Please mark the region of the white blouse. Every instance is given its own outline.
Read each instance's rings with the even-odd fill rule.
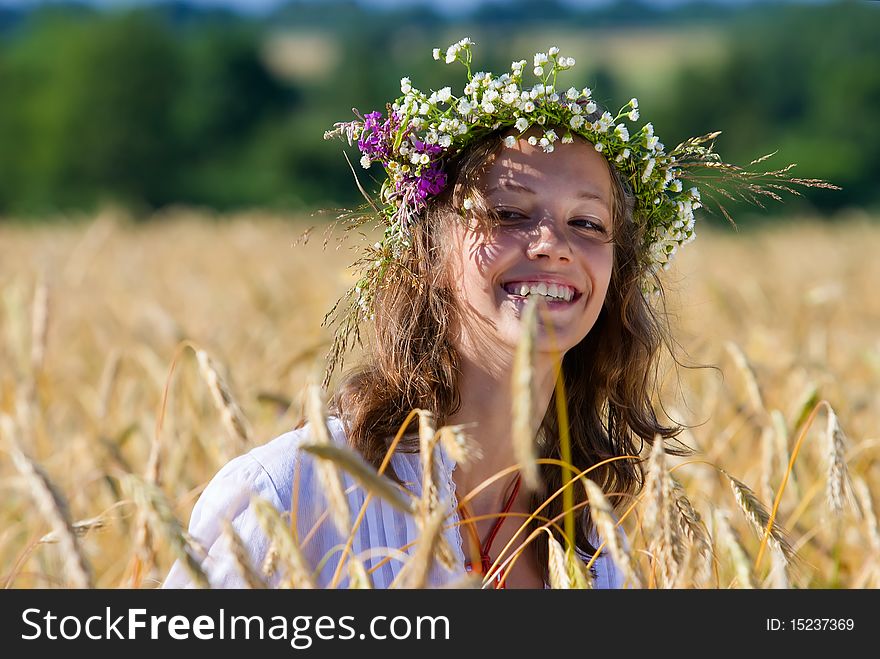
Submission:
[[[289,432],[230,461],[214,476],[194,506],[189,525],[190,538],[203,550],[202,567],[214,588],[243,588],[245,584],[223,533],[223,520],[228,519],[249,550],[253,566],[259,568],[267,555],[269,543],[250,505],[251,495],[259,495],[283,513],[290,513],[295,470],[298,464],[297,529],[300,540],[304,539],[326,508],[311,454],[298,448],[310,439],[308,425]],[[368,570],[387,556],[388,551],[380,548],[401,548],[415,541],[419,534],[414,517],[395,508],[382,499],[372,497],[354,538],[352,549]],[[453,474],[456,464],[438,443],[436,458],[440,470],[439,501],[449,501],[451,507],[444,535],[455,556],[458,569],[449,572],[436,560],[428,576],[428,586],[437,587],[454,583],[466,574]],[[340,556],[339,548],[347,540],[328,517],[321,524],[303,549],[306,558],[314,568],[329,552],[334,552],[315,577],[318,587],[325,588],[330,584]],[[417,496],[421,495],[421,468],[418,454],[398,452],[392,456],[391,464],[401,481]],[[623,584],[622,574],[607,554],[602,553],[593,564],[594,588],[620,588]],[[375,588],[388,588],[403,566],[398,554],[370,574]],[[194,585],[179,559],[174,563],[162,588],[186,588]],[[327,423],[334,442],[347,446],[342,422],[331,415]],[[348,493],[349,509],[356,515],[366,498],[365,491],[358,485]],[[343,486],[347,490],[356,483],[347,472],[340,470]],[[338,586],[345,588],[349,579],[344,569]],[[412,545],[405,552],[412,553]]]

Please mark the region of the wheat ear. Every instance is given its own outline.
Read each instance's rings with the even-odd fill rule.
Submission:
[[[315,471],[323,494],[327,502],[329,511],[336,527],[342,536],[347,536],[351,530],[351,513],[341,476],[333,460],[318,458],[315,462]],[[331,446],[330,432],[326,424],[325,411],[326,407],[322,391],[318,385],[312,385],[308,387],[307,414],[312,441],[315,445],[326,446]]]
[[[93,588],[93,572],[76,536],[65,497],[50,479],[40,465],[26,454],[19,444],[13,420],[7,414],[0,414],[0,426],[7,437],[13,462],[29,487],[29,493],[40,512],[49,524],[58,540],[64,561],[65,571],[72,586],[76,588]]]
[[[591,515],[613,559],[634,588],[640,588],[642,582],[635,565],[629,553],[620,541],[613,515],[613,510],[599,486],[591,480],[584,479],[585,486],[588,494]]]
[[[512,373],[512,398],[513,402],[512,419],[512,436],[514,456],[519,464],[525,486],[532,491],[537,490],[540,484],[533,419],[535,407],[534,394],[534,350],[537,331],[537,304],[530,302],[527,298],[521,319],[521,337],[515,352]]]

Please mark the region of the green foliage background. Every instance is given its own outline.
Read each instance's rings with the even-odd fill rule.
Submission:
[[[556,44],[579,60],[573,76],[562,84],[591,85],[601,101],[615,109],[633,96],[640,98],[643,120],[650,120],[669,147],[689,136],[722,129],[717,148],[728,161],[745,163],[771,150],[781,150],[770,166],[798,162],[797,175],[826,178],[844,187],[843,192],[813,191],[784,209],[832,211],[850,207],[880,208],[880,75],[880,3],[758,4],[746,8],[693,4],[663,11],[627,1],[586,12],[551,3],[489,4],[463,17],[440,16],[422,8],[380,12],[351,2],[293,2],[261,19],[170,3],[149,9],[101,12],[75,5],[55,5],[25,12],[0,9],[0,216],[40,217],[73,209],[90,210],[110,201],[143,213],[172,203],[226,210],[254,206],[294,209],[348,205],[358,200],[338,142],[323,142],[323,130],[351,116],[352,105],[367,113],[399,94],[399,77],[407,74],[419,88],[461,87],[462,73],[432,60],[429,50],[468,35],[476,41],[476,69],[503,70],[514,60]]]

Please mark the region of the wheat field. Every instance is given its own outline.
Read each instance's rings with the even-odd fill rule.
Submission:
[[[352,281],[345,269],[353,254],[333,241],[323,250],[321,229],[299,240],[312,219],[249,213],[223,218],[178,209],[138,225],[112,208],[80,222],[32,227],[0,222],[0,582],[12,588],[89,586],[151,588],[161,583],[175,557],[189,551],[181,531],[203,486],[225,461],[292,428],[308,411],[307,386],[319,375],[331,333],[319,326],[324,313]],[[710,368],[674,368],[669,357],[663,360],[662,413],[691,427],[681,437],[695,452],[681,459],[645,448],[650,467],[644,494],[621,518],[630,546],[606,548],[625,563],[629,584],[645,587],[880,588],[880,536],[876,514],[880,485],[880,297],[873,291],[880,276],[880,225],[853,214],[833,223],[804,219],[744,232],[698,227],[699,239],[681,252],[668,276],[668,308],[681,362]],[[584,574],[572,569],[561,546],[551,546],[551,578],[558,587],[584,586]],[[585,482],[598,526],[603,529],[604,496]]]

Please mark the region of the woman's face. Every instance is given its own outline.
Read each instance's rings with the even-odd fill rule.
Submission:
[[[551,352],[554,346],[544,318],[551,322],[557,349],[563,353],[579,343],[593,327],[603,305],[613,266],[613,246],[610,241],[613,217],[612,181],[606,160],[587,142],[577,139],[571,144],[556,143],[553,153],[545,153],[541,147],[528,144],[528,132],[512,147],[503,147],[480,182],[490,207],[500,215],[501,223],[490,231],[479,230],[474,219],[467,228],[458,222],[452,230],[452,287],[461,311],[461,324],[457,349],[485,358],[504,345],[514,350],[521,336],[520,317],[527,299],[539,300],[537,352]]]

